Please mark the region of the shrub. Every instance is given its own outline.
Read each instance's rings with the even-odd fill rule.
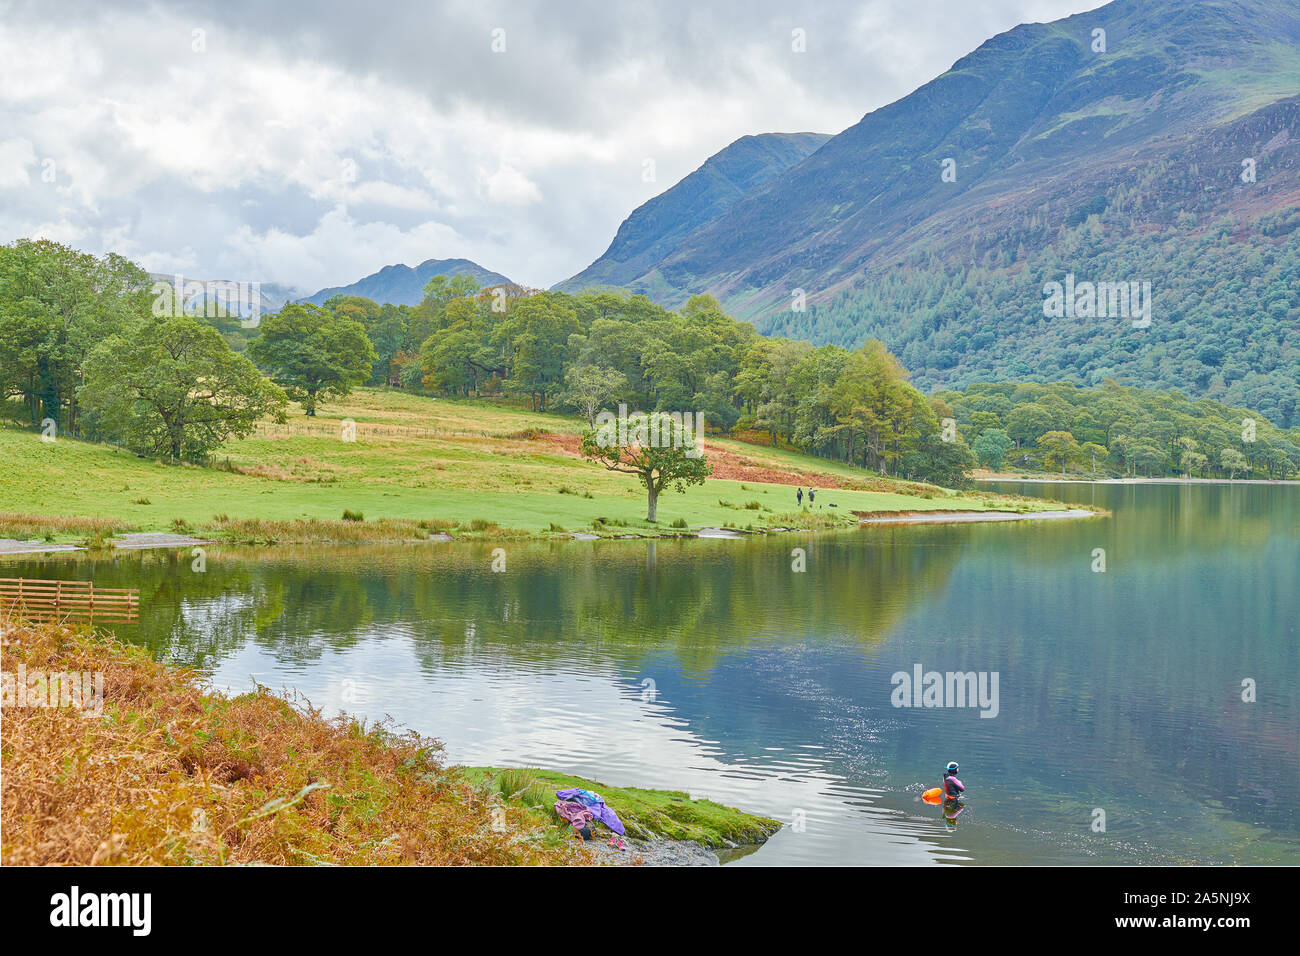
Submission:
[[[536,440],[544,437],[548,434],[545,430],[535,427],[530,427],[525,429],[506,434],[505,438],[513,440]]]
[[[84,547],[91,551],[112,549],[116,546],[110,535],[102,531],[95,531],[83,543]]]
[[[345,509],[342,515],[342,520],[347,521],[359,522],[364,521],[364,516],[362,512]]]
[[[496,791],[506,800],[512,802],[517,801],[528,807],[543,808],[550,811],[556,799],[552,787],[536,777],[532,771],[525,769],[507,769],[502,771],[496,780]]]

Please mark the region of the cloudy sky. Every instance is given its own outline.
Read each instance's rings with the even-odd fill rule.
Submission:
[[[265,3],[259,0],[181,1],[162,4],[0,0],[0,242],[41,235],[96,253],[116,251],[157,272],[288,284],[305,292],[353,281],[387,264],[464,256],[527,285],[547,287],[579,271],[602,253],[627,214],[741,135],[773,131],[839,131],[942,72],[988,37],[1023,22],[1052,20],[1101,5],[1099,0],[872,0],[815,3],[565,0]],[[806,51],[794,51],[794,30],[805,33]]]

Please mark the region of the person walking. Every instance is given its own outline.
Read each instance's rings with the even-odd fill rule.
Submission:
[[[796,495],[798,504],[802,508],[803,494],[802,487],[798,487]]]
[[[810,486],[808,493],[808,497],[810,508],[814,502],[815,496],[815,490]]]

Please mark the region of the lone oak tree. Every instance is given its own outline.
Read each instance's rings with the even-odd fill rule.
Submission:
[[[673,419],[665,413],[653,413],[648,418],[648,434],[661,440],[642,443],[634,438],[622,444],[602,440],[600,430],[587,430],[582,437],[582,454],[601,463],[608,470],[637,476],[645,486],[648,494],[647,521],[657,522],[657,503],[660,492],[666,487],[683,494],[688,486],[700,484],[713,472],[697,443],[699,439],[682,430],[678,420],[678,432],[673,432]],[[676,439],[671,441],[666,437],[671,435]]]

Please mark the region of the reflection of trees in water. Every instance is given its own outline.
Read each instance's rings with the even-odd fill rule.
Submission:
[[[36,556],[5,564],[3,574],[35,578],[93,580],[100,586],[138,588],[140,596],[139,624],[112,626],[122,640],[146,646],[155,657],[195,667],[236,651],[245,643],[252,609],[257,603],[256,570],[235,564],[214,566],[210,560],[206,574],[193,571],[191,550],[154,549],[138,551],[119,551],[106,554],[76,553]],[[209,560],[216,553],[208,549]]]
[[[454,629],[463,636],[471,628],[479,647],[497,645],[505,652],[539,659],[583,657],[621,664],[668,651],[685,671],[706,672],[731,649],[798,638],[852,634],[865,646],[877,643],[918,599],[942,584],[953,555],[917,562],[896,553],[865,549],[854,535],[839,535],[810,540],[805,536],[733,541],[600,542],[587,545],[558,544],[541,549],[510,550],[508,573],[490,574],[488,550],[451,556],[453,567],[442,567],[452,581],[440,591],[442,613],[457,624],[438,630],[436,647],[420,641],[417,652],[445,660]],[[815,573],[792,572],[790,550],[802,546]]]
[[[904,548],[865,547],[862,536],[850,534],[814,536],[796,535],[734,541],[648,541],[387,545],[207,550],[206,573],[192,571],[190,551],[125,554],[94,562],[70,557],[24,562],[27,576],[93,577],[105,585],[141,588],[141,623],[121,633],[158,655],[195,666],[208,666],[239,651],[250,639],[280,661],[311,661],[327,649],[340,650],[390,631],[412,637],[417,655],[429,665],[464,658],[471,647],[539,660],[580,657],[617,663],[670,650],[687,670],[707,671],[728,648],[807,635],[852,635],[865,646],[878,642],[916,602],[942,585],[957,553],[948,547],[915,554]],[[506,548],[507,572],[490,571],[495,547]],[[793,572],[791,549],[805,548],[808,571]]]
[[[997,483],[989,487],[1000,492],[1027,493],[1070,503],[1099,506],[1114,512],[1111,518],[1037,522],[1037,533],[1017,544],[1028,560],[1057,562],[1067,548],[1076,548],[1076,542],[1091,541],[1091,546],[1120,550],[1148,562],[1177,563],[1189,553],[1217,555],[1225,551],[1248,553],[1275,538],[1300,539],[1300,486],[1234,485],[1094,485],[1067,482],[1042,484]],[[988,532],[996,528],[981,526],[980,531]]]
[[[157,657],[204,669],[236,653],[252,640],[282,659],[312,660],[328,647],[341,648],[357,643],[360,631],[371,619],[366,590],[355,576],[342,575],[334,568],[318,575],[311,566],[295,564],[286,549],[233,551],[207,547],[205,572],[194,571],[191,550],[153,550],[117,553],[112,559],[75,554],[20,561],[5,572],[28,577],[91,579],[106,587],[137,587],[140,592],[140,622],[135,625],[119,625],[114,629],[122,639],[145,646]]]

